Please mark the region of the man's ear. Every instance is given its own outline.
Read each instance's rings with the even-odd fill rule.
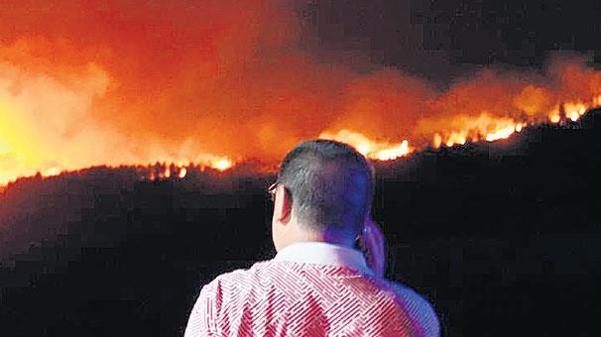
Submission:
[[[290,191],[284,186],[280,185],[276,189],[276,194],[274,208],[274,215],[277,220],[281,223],[285,224],[289,222],[291,218],[292,212],[292,199]]]

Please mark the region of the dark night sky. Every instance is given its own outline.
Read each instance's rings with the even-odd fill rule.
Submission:
[[[352,57],[369,57],[370,61],[377,64],[392,66],[434,79],[449,78],[481,66],[543,67],[550,54],[567,52],[591,53],[597,63],[601,61],[601,44],[600,33],[601,1],[506,1],[484,0],[477,1],[455,0],[442,1],[426,0],[404,0],[400,1],[382,0],[330,0],[317,1],[301,10],[308,27],[317,30],[319,48],[335,51],[356,52]]]

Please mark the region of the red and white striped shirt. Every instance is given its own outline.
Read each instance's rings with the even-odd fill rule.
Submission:
[[[288,336],[362,336],[366,337],[387,336],[439,337],[439,321],[430,303],[408,288],[374,275],[367,266],[361,252],[350,248],[321,242],[300,242],[285,247],[272,260],[257,262],[248,270],[239,269],[219,276],[203,287],[190,315],[184,337],[243,336],[281,337]]]

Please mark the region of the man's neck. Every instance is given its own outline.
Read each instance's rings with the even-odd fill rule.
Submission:
[[[297,233],[297,235],[289,241],[288,245],[298,242],[321,242],[333,244],[350,248],[354,248],[354,241],[345,236],[339,234],[335,234],[331,232],[326,232],[308,231],[304,230]]]

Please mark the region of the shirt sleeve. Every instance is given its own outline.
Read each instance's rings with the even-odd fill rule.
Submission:
[[[186,328],[184,333],[184,337],[211,337],[218,336],[217,311],[217,294],[214,281],[204,286],[201,290],[200,294],[191,311]]]

